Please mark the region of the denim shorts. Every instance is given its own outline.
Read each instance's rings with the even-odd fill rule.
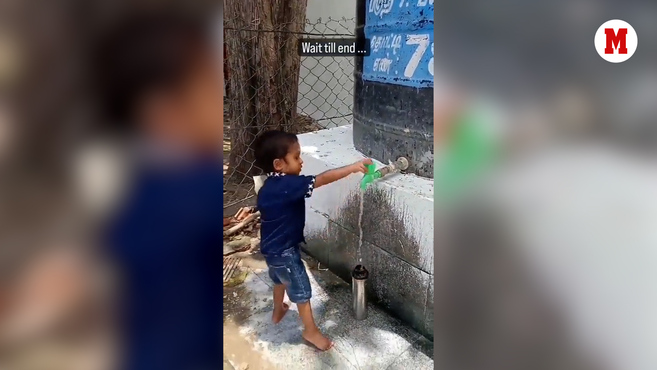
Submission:
[[[275,256],[266,256],[265,258],[269,270],[268,273],[272,281],[277,285],[281,284],[285,285],[288,296],[293,303],[304,303],[309,301],[312,294],[311,287],[308,275],[301,258],[299,246],[295,246],[286,250]]]

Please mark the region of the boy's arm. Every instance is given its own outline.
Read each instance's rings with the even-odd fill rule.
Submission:
[[[372,160],[368,158],[350,165],[326,171],[316,176],[315,180],[314,189],[331,183],[341,179],[353,173],[361,172],[363,173],[367,173],[367,168],[364,166],[367,164],[372,164]]]

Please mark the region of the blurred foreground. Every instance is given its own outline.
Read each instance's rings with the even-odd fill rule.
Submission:
[[[94,50],[101,35],[132,13],[176,9],[178,13],[213,18],[218,25],[221,18],[208,1],[166,2],[152,8],[153,3],[145,1],[36,1],[1,0],[0,5],[0,368],[14,370],[99,370],[120,368],[123,327],[117,320],[118,298],[126,292],[117,273],[127,265],[109,258],[104,237],[107,221],[124,202],[124,192],[135,178],[127,175],[138,166],[134,142],[145,140],[143,133],[119,136],[107,130],[96,92],[99,88],[93,65]],[[184,75],[188,81],[203,73],[206,83],[201,87],[197,80],[187,84],[206,91],[194,99],[196,116],[187,121],[189,128],[205,118],[207,142],[216,132],[218,146],[222,121],[210,116],[221,109],[220,79],[207,78],[220,64],[203,69],[198,55],[182,57],[197,62],[194,72]],[[171,87],[169,72],[160,73],[159,81],[149,77],[115,78],[114,83],[137,91],[128,103],[144,106],[145,96],[139,85],[153,96],[153,85],[160,89],[159,94]],[[165,141],[153,155],[170,164],[180,157],[180,144],[185,139]],[[158,115],[172,127],[178,124],[160,108]],[[175,314],[176,307],[167,305],[162,313]],[[150,118],[155,117],[155,109],[149,109]],[[171,129],[170,134],[181,133]]]
[[[650,38],[655,34],[656,3],[647,1],[601,2],[586,0],[539,3],[512,0],[492,3],[477,0],[444,4],[436,29],[444,54],[437,62],[435,113],[437,171],[436,250],[437,302],[441,352],[436,355],[447,369],[578,369],[645,370],[657,368],[654,348],[657,341],[657,290],[652,286],[657,268],[657,236],[654,225],[657,221],[657,103],[657,48]],[[638,52],[626,63],[610,64],[598,56],[592,38],[600,25],[610,19],[624,19],[639,33]]]

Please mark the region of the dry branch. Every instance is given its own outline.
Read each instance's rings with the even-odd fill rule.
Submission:
[[[224,236],[228,236],[232,235],[236,233],[261,216],[259,211],[254,213],[253,213],[247,217],[242,221],[236,225],[224,232]]]

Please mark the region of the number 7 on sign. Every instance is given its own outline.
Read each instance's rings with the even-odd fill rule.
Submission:
[[[428,34],[424,34],[420,35],[408,35],[406,41],[406,45],[419,45],[411,57],[408,63],[404,72],[404,76],[407,78],[411,78],[414,74],[425,52],[429,45],[430,41]]]

